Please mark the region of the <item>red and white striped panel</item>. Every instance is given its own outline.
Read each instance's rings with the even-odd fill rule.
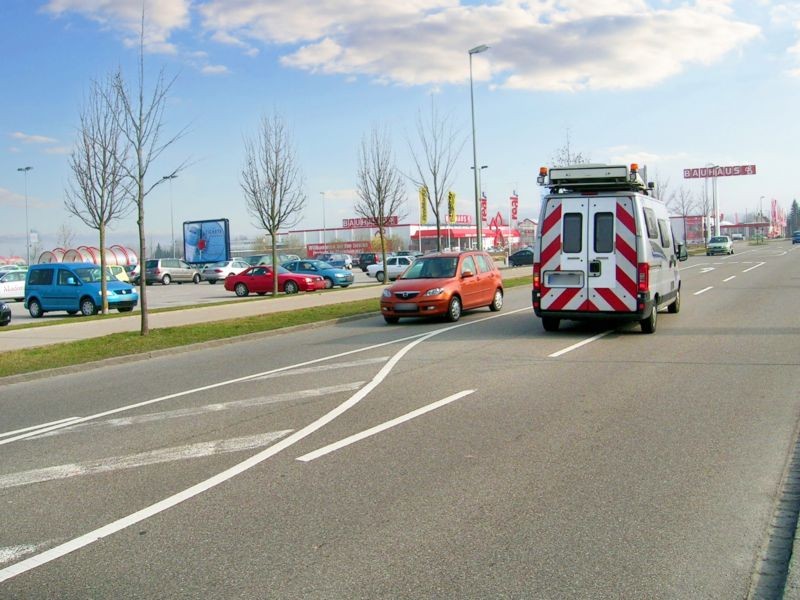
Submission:
[[[541,242],[540,272],[542,276],[540,305],[543,310],[579,310],[586,300],[586,289],[581,287],[569,288],[550,288],[546,286],[544,274],[549,271],[561,270],[562,246],[562,219],[563,207],[561,199],[549,198],[547,202],[544,220],[541,226],[542,235]]]

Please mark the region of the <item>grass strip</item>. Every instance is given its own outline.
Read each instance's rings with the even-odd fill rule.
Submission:
[[[148,336],[141,336],[139,332],[122,332],[95,338],[0,353],[0,377],[81,364],[116,357],[122,357],[234,337],[365,314],[380,312],[379,299],[371,299],[226,320],[172,327],[150,329]],[[504,287],[509,288],[532,283],[530,277],[518,277],[504,280]]]

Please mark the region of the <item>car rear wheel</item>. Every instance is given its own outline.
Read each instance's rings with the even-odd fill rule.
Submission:
[[[327,277],[324,278],[325,284],[325,289],[331,289],[333,286],[333,280]]]
[[[162,284],[165,285],[165,286],[170,284],[171,282],[171,277],[167,274],[165,274],[162,279]]]
[[[199,274],[195,274],[192,279],[193,283],[195,284],[199,284],[201,279],[201,278]]]
[[[383,271],[380,271],[376,272],[376,280],[379,282],[383,283],[385,279],[385,275]]]
[[[553,332],[558,331],[560,323],[560,319],[552,317],[542,317],[542,325],[546,332]]]
[[[655,332],[657,327],[657,316],[658,314],[657,299],[656,299],[650,315],[649,317],[640,321],[641,329],[643,333],[651,334]]]
[[[80,303],[80,312],[85,316],[91,316],[97,313],[97,307],[92,299],[87,297],[82,299]]]
[[[237,283],[234,289],[236,296],[243,297],[247,296],[249,293],[249,291],[247,287],[244,283]]]
[[[38,300],[33,299],[29,301],[29,307],[28,307],[31,317],[35,318],[39,318],[43,315],[43,311],[41,305]]]
[[[397,324],[399,321],[399,317],[387,316],[385,314],[384,319],[387,324]]]
[[[501,310],[503,303],[503,291],[498,288],[495,292],[493,300],[490,306],[490,310],[495,312]]]
[[[461,315],[462,309],[460,298],[456,296],[453,296],[450,301],[448,306],[448,310],[446,314],[446,319],[450,322],[455,322],[459,320]]]
[[[668,306],[668,312],[672,314],[677,314],[680,310],[680,303],[681,299],[680,294],[680,288],[677,292],[676,298],[673,303]]]
[[[298,293],[299,287],[297,283],[293,281],[287,281],[284,286],[284,292],[287,294],[293,294]],[[326,287],[328,287],[327,283],[328,280],[326,280]]]
[[[127,312],[131,312],[133,309],[133,307],[120,307],[119,309],[118,307],[118,312],[123,313]]]

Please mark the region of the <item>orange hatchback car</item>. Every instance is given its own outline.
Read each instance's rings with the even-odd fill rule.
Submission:
[[[503,285],[502,276],[489,255],[482,251],[464,251],[431,254],[420,257],[390,286],[383,290],[380,302],[384,320],[390,324],[397,323],[401,317],[415,317],[444,316],[448,321],[455,322],[460,318],[462,311],[487,306],[493,311],[501,310],[503,303]]]

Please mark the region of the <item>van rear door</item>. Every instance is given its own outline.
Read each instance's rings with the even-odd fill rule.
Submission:
[[[636,251],[636,226],[633,209],[633,199],[628,196],[613,197],[607,196],[582,195],[576,196],[548,197],[542,229],[541,248],[541,311],[613,312],[634,312],[637,306],[636,285],[637,268]]]

